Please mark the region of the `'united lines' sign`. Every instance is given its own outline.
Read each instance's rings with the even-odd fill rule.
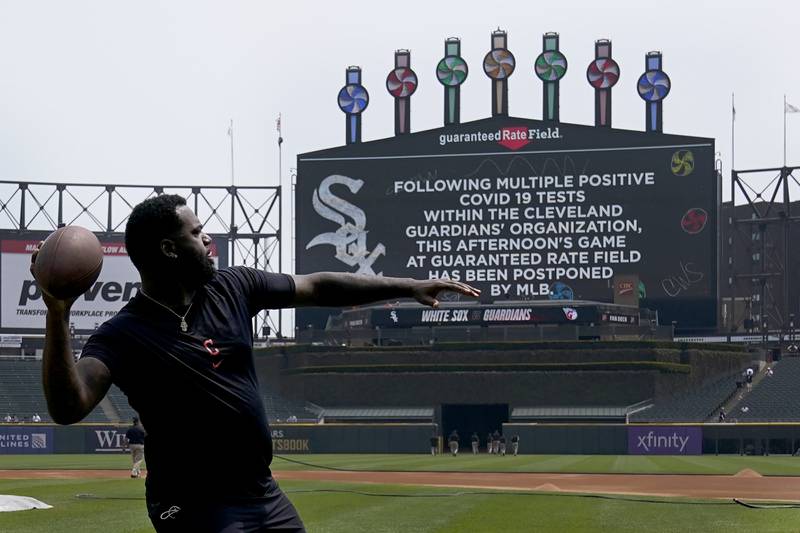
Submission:
[[[0,426],[0,455],[9,454],[48,454],[53,453],[54,448],[53,441],[53,428],[49,427],[33,426],[28,427],[22,426]]]

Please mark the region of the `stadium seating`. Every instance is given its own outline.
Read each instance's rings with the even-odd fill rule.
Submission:
[[[431,423],[434,419],[435,408],[431,407],[414,408],[412,407],[386,407],[382,408],[368,407],[340,407],[338,408],[325,408],[323,415],[326,422],[377,422],[381,423],[394,422],[408,422]]]
[[[800,422],[800,389],[798,385],[800,381],[800,358],[794,357],[784,359],[772,366],[773,375],[764,377],[735,407],[729,414],[729,419],[735,419],[741,422]]]
[[[0,420],[7,414],[16,415],[20,421],[29,422],[33,413],[38,413],[44,422],[51,422],[43,392],[41,380],[42,364],[39,360],[10,358],[0,360]],[[309,403],[290,401],[262,387],[262,398],[270,421],[284,421],[292,415],[303,421],[318,420],[322,409]],[[93,410],[83,421],[91,423],[128,423],[136,413],[129,405],[126,397],[118,387],[112,385],[104,401]]]
[[[29,422],[34,413],[38,413],[43,422],[52,422],[49,416],[47,406],[42,387],[41,362],[37,361],[14,359],[0,361],[0,412],[2,417],[7,413],[16,415],[23,422]],[[99,405],[85,418],[83,422],[109,422],[108,418]]]
[[[627,413],[630,411],[629,406],[562,406],[553,407],[549,406],[541,406],[537,407],[514,407],[511,414],[511,421],[516,422],[572,421],[606,421],[625,422]]]
[[[267,415],[268,419],[271,423],[286,422],[290,417],[294,417],[299,421],[317,421],[323,409],[308,402],[303,402],[293,401],[283,397],[267,389],[262,384],[261,389],[261,396]]]
[[[41,379],[41,365],[38,361],[12,360],[0,361],[0,417],[10,414],[14,414],[22,421],[29,421],[34,412],[39,414],[43,421],[50,421],[44,396],[42,390]]]
[[[736,392],[736,382],[740,375],[739,372],[723,376],[699,387],[676,395],[656,399],[653,407],[637,412],[629,417],[630,422],[705,422]]]
[[[130,422],[137,413],[129,406],[126,395],[115,385],[112,385],[108,392],[107,397],[110,401],[117,412],[120,420],[125,423]]]

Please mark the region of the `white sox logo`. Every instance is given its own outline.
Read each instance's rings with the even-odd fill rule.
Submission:
[[[376,275],[371,265],[381,256],[386,254],[384,244],[377,244],[371,252],[367,250],[366,237],[366,216],[363,210],[341,198],[334,195],[330,190],[331,186],[337,184],[346,186],[353,194],[357,193],[363,185],[363,181],[340,175],[330,175],[323,180],[313,194],[312,203],[315,210],[322,217],[340,225],[339,229],[334,232],[323,233],[316,236],[307,244],[306,249],[319,245],[328,244],[334,246],[336,251],[335,258],[351,267],[358,266],[356,273]],[[349,217],[352,221],[347,220],[345,216]]]

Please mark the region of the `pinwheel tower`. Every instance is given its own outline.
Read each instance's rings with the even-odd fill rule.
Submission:
[[[549,32],[543,35],[542,51],[533,61],[533,72],[543,82],[542,103],[542,120],[559,123],[560,83],[568,71],[568,58],[559,50],[559,33]],[[620,66],[612,57],[612,42],[601,38],[595,42],[594,58],[586,69],[586,80],[594,91],[595,103],[595,126],[610,128],[612,124],[612,88],[616,86],[621,76]],[[508,35],[504,30],[498,29],[491,33],[490,49],[483,58],[482,69],[491,82],[491,116],[509,116],[509,80],[517,65],[516,57],[508,48]],[[444,91],[444,126],[460,124],[460,86],[467,81],[469,70],[467,62],[461,55],[461,40],[455,36],[445,40],[445,55],[435,67],[436,76]],[[663,132],[663,101],[670,92],[671,85],[670,78],[662,69],[662,52],[654,51],[645,55],[645,71],[637,80],[636,87],[638,94],[645,102],[645,132]],[[411,97],[418,89],[419,79],[412,67],[410,50],[401,49],[395,52],[394,67],[386,77],[386,89],[395,102],[394,109],[395,136],[410,134],[411,112]],[[338,95],[338,106],[346,116],[346,144],[361,143],[361,117],[369,102],[369,94],[361,82],[361,69],[357,66],[349,66],[346,71],[346,81]]]

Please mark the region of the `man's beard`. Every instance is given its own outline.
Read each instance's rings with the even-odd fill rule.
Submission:
[[[177,259],[174,263],[175,269],[175,279],[180,279],[185,284],[190,287],[201,287],[210,281],[213,277],[216,271],[216,267],[210,257],[205,255],[201,256],[197,255],[179,254]]]

